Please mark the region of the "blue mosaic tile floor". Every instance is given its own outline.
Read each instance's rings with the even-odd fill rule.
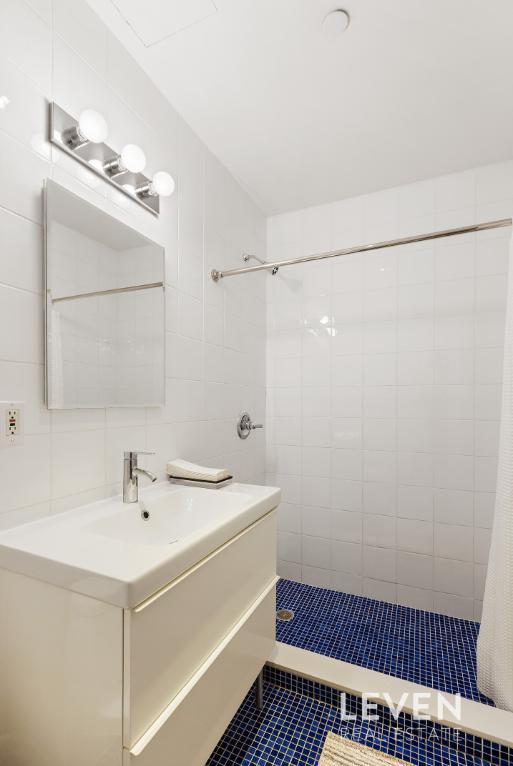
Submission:
[[[277,639],[281,642],[450,693],[460,693],[463,697],[488,704],[494,704],[479,692],[476,685],[476,644],[479,625],[473,622],[306,585],[282,579],[277,587],[277,608],[290,608],[296,615],[292,622],[277,622]]]
[[[317,766],[327,732],[332,731],[340,735],[403,759],[418,766],[488,766],[488,761],[448,746],[441,741],[429,740],[385,727],[378,723],[341,722],[338,710],[330,705],[266,682],[264,689],[264,707],[260,712],[255,709],[253,690],[249,693],[209,759],[207,766]]]

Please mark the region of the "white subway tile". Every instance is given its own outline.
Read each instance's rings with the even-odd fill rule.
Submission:
[[[413,553],[409,553],[404,551],[397,551],[397,582],[403,585],[409,585],[416,588],[431,589],[433,586],[433,558],[430,556],[425,556]]]
[[[434,432],[433,421],[426,419],[402,419],[397,422],[398,440],[398,447],[401,452],[433,452]]]
[[[65,0],[54,0],[54,31],[65,40],[87,63],[101,74],[106,76],[107,64],[107,39],[108,33],[107,29],[87,3],[79,1],[70,3]]]
[[[302,552],[303,564],[313,567],[328,569],[331,562],[330,559],[331,545],[328,539],[312,537],[303,534],[303,548]]]
[[[6,31],[3,37],[2,46],[2,55],[12,60],[36,85],[44,95],[49,95],[51,91],[51,57],[52,41],[50,28],[41,17],[30,8],[26,3],[15,0],[4,0],[0,7],[0,27]]]
[[[332,356],[332,382],[334,386],[346,386],[361,385],[363,378],[363,357],[360,355],[345,355],[341,356]]]
[[[330,587],[341,592],[356,595],[362,595],[362,577],[345,572],[333,571],[331,574]]]
[[[302,565],[302,580],[305,584],[322,588],[329,588],[331,581],[331,570]]]
[[[473,598],[474,594],[473,569],[474,564],[467,562],[449,559],[435,558],[434,575],[434,590],[440,593],[451,594],[459,596]]]
[[[363,537],[364,545],[369,546],[389,548],[395,548],[396,542],[396,521],[394,517],[388,516],[365,514],[363,521]]]
[[[466,490],[474,490],[474,460],[472,456],[456,455],[437,455],[434,462],[435,474],[434,478],[435,486],[443,489]]]
[[[363,445],[365,450],[390,451],[395,451],[397,444],[396,424],[394,420],[390,419],[365,419],[363,422]]]
[[[499,348],[481,348],[476,350],[475,357],[475,380],[477,384],[493,384],[502,383],[502,377],[504,351],[500,346]]]
[[[434,348],[434,322],[432,317],[423,315],[408,318],[408,321],[402,321],[398,323],[397,330],[397,349],[400,351],[415,351],[430,350]]]
[[[364,399],[363,406],[364,417],[372,419],[395,418],[396,414],[396,397],[397,395],[395,386],[370,386],[364,388],[363,395]]]
[[[459,596],[442,593],[435,593],[434,598],[434,608],[436,612],[464,619],[472,620],[474,617],[474,607],[472,598],[463,598]]]
[[[491,530],[483,528],[475,528],[474,547],[474,559],[476,563],[485,564],[488,562],[488,558],[491,539]]]
[[[416,352],[403,352],[398,354],[398,376],[397,381],[399,385],[423,385],[432,384],[434,379],[434,355],[432,351],[418,351]]]
[[[307,536],[331,539],[331,510],[326,508],[319,507],[303,506],[300,519],[302,527],[302,533]]]
[[[303,417],[327,417],[330,413],[330,389],[326,386],[313,387],[305,387],[302,391],[302,411]]]
[[[330,482],[328,478],[322,477],[302,477],[301,487],[303,503],[306,505],[330,508]]]
[[[361,481],[362,475],[362,454],[361,450],[343,449],[333,449],[331,452],[331,473],[333,478],[354,481]]]
[[[331,483],[331,506],[335,509],[354,512],[359,512],[362,508],[362,486],[361,482],[336,478],[332,478]]]
[[[5,329],[0,336],[0,360],[4,361],[42,363],[44,354],[43,347],[43,301],[41,296],[30,292],[0,285],[0,326]]]
[[[400,452],[398,455],[398,480],[401,485],[432,486],[433,482],[433,457],[430,453],[416,452]]]
[[[363,349],[366,354],[376,354],[386,352],[395,352],[397,348],[397,326],[395,320],[375,320],[364,323],[363,342]]]
[[[290,533],[301,534],[302,528],[302,524],[301,507],[290,503],[284,503],[282,502],[278,508],[278,528],[280,532],[288,532]]]
[[[392,516],[396,515],[397,497],[397,492],[396,485],[391,483],[389,484],[369,482],[363,483],[363,509],[365,513]]]
[[[380,581],[392,583],[396,583],[396,550],[389,548],[380,548],[367,546],[365,545],[363,549],[363,557],[364,561],[363,572],[365,577]]]
[[[481,492],[491,492],[495,491],[497,480],[497,456],[491,456],[485,457],[479,456],[475,458],[475,490]]]
[[[358,418],[334,418],[332,421],[331,440],[331,444],[334,448],[358,450],[362,449],[362,420]]]
[[[0,206],[20,215],[36,223],[42,224],[42,192],[43,182],[50,174],[50,165],[44,158],[14,141],[5,134],[0,132],[0,174],[3,180],[2,186],[0,190]]]
[[[329,448],[317,447],[302,447],[302,474],[305,476],[316,476],[325,477],[331,475],[331,463],[330,465],[331,451]]]
[[[475,526],[489,529],[492,527],[493,523],[495,504],[495,492],[475,492]]]
[[[445,524],[460,525],[472,527],[474,522],[474,493],[469,491],[439,489],[435,491],[434,499],[435,517],[436,522]]]
[[[405,585],[397,585],[397,602],[401,605],[420,610],[433,611],[434,605],[434,598],[431,590],[426,590]]]
[[[395,583],[387,582],[368,578],[364,578],[363,583],[363,595],[367,597],[391,603],[397,603],[397,587]]]
[[[394,353],[374,353],[363,356],[364,369],[363,374],[363,379],[366,386],[382,386],[395,385],[397,381],[397,355]]]
[[[375,451],[369,451],[364,451],[363,470],[363,474],[365,482],[377,482],[384,483],[395,480],[397,468],[397,457],[395,452]]]
[[[467,384],[473,381],[474,377],[474,349],[436,349],[434,356],[434,368],[435,384]]]
[[[474,254],[475,244],[473,239],[458,238],[458,242],[456,244],[450,240],[446,242],[442,241],[437,242],[435,246],[435,272],[436,280],[442,280],[461,279],[473,277],[474,273]]]
[[[332,440],[330,428],[330,419],[326,417],[304,417],[302,420],[302,442],[303,446],[327,447],[331,446]]]
[[[448,524],[437,524],[435,526],[435,555],[439,557],[453,559],[461,561],[473,561],[474,533],[473,527]]]
[[[419,313],[414,304],[424,306],[423,312],[427,305],[432,307],[433,288],[431,284],[426,291],[416,289],[421,283],[432,283],[434,278],[434,246],[427,243],[420,243],[416,245],[410,245],[400,248],[396,256],[397,270],[397,284],[400,286],[404,285],[413,286],[413,294],[417,300],[409,301],[406,297],[407,291],[399,290],[399,311],[401,315],[402,296],[405,300],[404,307],[410,316],[409,309],[413,309],[413,314]],[[430,296],[426,305],[425,301],[426,296]]]
[[[397,518],[397,541],[398,549],[415,553],[429,555],[433,555],[433,524],[425,521]]]
[[[354,543],[332,540],[331,545],[331,561],[333,568],[336,572],[342,572],[349,573],[353,575],[361,575],[363,567],[362,554],[362,546],[358,543]]]
[[[299,446],[301,443],[301,420],[297,417],[276,417],[274,421],[274,443],[280,445]]]
[[[362,391],[361,387],[354,386],[352,387],[348,386],[340,387],[337,386],[332,388],[332,415],[336,418],[360,418],[362,414]]]
[[[105,432],[100,429],[90,431],[53,433],[52,437],[51,456],[51,471],[52,491],[53,497],[60,497],[98,488],[106,483],[105,454]]]
[[[300,564],[302,560],[301,549],[301,535],[285,532],[278,532],[278,556],[282,560]]]
[[[433,516],[434,500],[432,487],[422,486],[415,486],[401,485],[398,489],[398,516],[407,519],[426,521],[433,521]]]
[[[363,538],[363,517],[361,513],[341,510],[334,510],[332,517],[332,536],[334,540],[338,540],[355,543],[361,543]]]

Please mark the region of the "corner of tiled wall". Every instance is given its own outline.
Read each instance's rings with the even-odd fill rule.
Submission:
[[[283,503],[280,508],[279,558],[281,575],[303,582],[472,619],[479,619],[493,510],[498,437],[509,230],[505,229],[304,265],[283,270],[267,284],[268,353],[268,480],[283,487]],[[269,258],[280,259],[511,216],[513,205],[513,162],[489,166],[271,218],[268,222]]]
[[[265,417],[265,298],[263,277],[250,280],[240,292],[240,283],[214,285],[207,275],[211,268],[238,265],[245,250],[265,256],[266,240],[265,218],[223,166],[213,157],[85,2],[61,0],[7,0],[0,5],[0,27],[6,31],[0,54],[3,92],[10,100],[0,120],[0,295],[0,400],[24,400],[25,437],[23,446],[1,452],[0,467],[1,492],[0,527],[6,527],[119,492],[123,450],[134,446],[157,449],[157,457],[147,461],[163,479],[166,460],[176,456],[228,466],[241,481],[263,481],[265,438],[259,431],[244,443],[237,438],[235,424],[240,410],[248,409],[257,421]],[[48,176],[166,247],[167,327],[166,408],[151,408],[48,411],[44,405],[43,364],[43,311],[42,182]],[[140,144],[146,151],[149,173],[164,167],[176,177],[177,193],[162,202],[162,214],[158,220],[47,142],[48,101],[54,100],[75,115],[87,106],[100,110],[109,122],[111,144],[116,147],[129,140]]]

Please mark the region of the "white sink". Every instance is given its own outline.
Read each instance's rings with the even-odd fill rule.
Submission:
[[[280,501],[280,491],[274,488],[256,485],[233,484],[220,490],[183,487],[166,483],[140,489],[140,503],[124,504],[120,498],[108,499],[5,531],[0,534],[0,567],[93,597],[124,608],[132,608],[276,507]]]
[[[216,527],[233,517],[242,508],[251,504],[252,496],[241,492],[225,493],[204,489],[180,488],[163,496],[127,505],[103,518],[83,526],[84,532],[95,534],[137,545],[164,546],[177,543],[187,537],[212,527]]]

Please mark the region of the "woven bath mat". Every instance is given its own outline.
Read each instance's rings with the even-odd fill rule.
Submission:
[[[341,737],[331,732],[329,732],[326,738],[320,760],[318,766],[412,766],[407,762],[361,744]]]

